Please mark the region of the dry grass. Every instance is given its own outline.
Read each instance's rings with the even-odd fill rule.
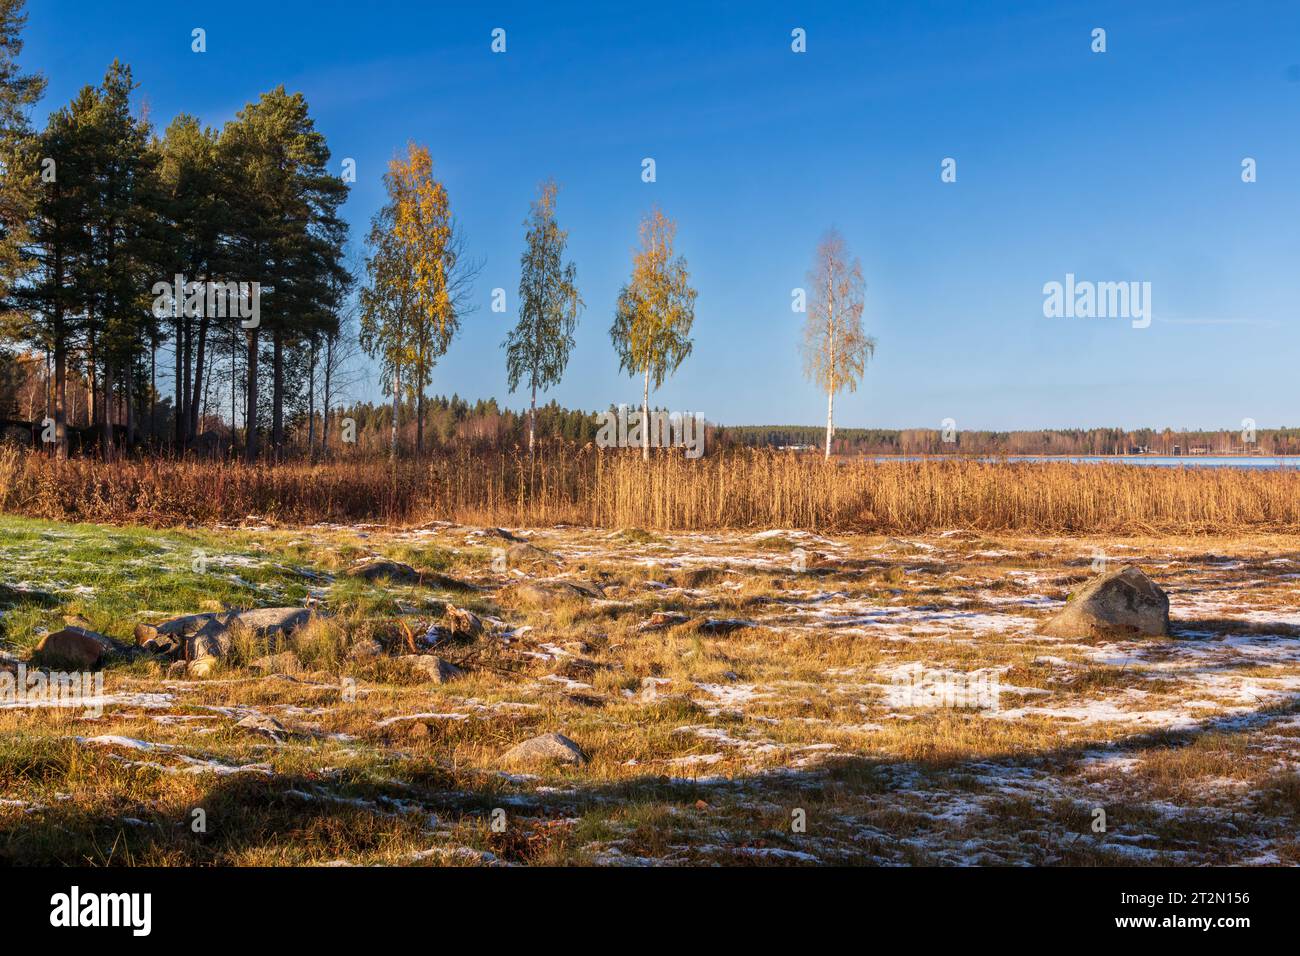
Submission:
[[[237,575],[279,602],[299,569],[312,571],[327,616],[275,647],[241,635],[226,667],[204,680],[170,678],[156,663],[110,667],[102,715],[47,708],[0,708],[0,862],[180,865],[582,863],[929,863],[1297,863],[1300,646],[1294,633],[1294,541],[1288,537],[1079,539],[969,534],[918,538],[785,533],[781,540],[819,557],[805,569],[768,535],[543,529],[528,538],[556,556],[556,566],[503,570],[484,557],[485,543],[500,539],[473,527],[240,530],[200,539],[212,557],[204,575],[149,589],[173,560],[153,553],[170,545],[187,560],[192,532],[143,531],[2,519],[34,556],[22,569],[28,603],[37,590],[53,597],[20,619],[52,627],[74,606],[128,635],[132,621],[167,616],[168,608]],[[1174,638],[1080,643],[1037,634],[1037,625],[1085,578],[1095,551],[1144,565],[1172,595]],[[422,683],[390,657],[354,657],[351,649],[372,639],[400,653],[401,637],[441,619],[443,601],[467,602],[486,622],[483,635],[437,649],[466,673],[445,684]],[[1003,692],[995,710],[920,705],[892,698],[900,666],[940,673],[997,672]],[[339,554],[425,555],[481,589],[467,596],[416,585],[364,585],[336,574]],[[583,766],[507,767],[503,756],[515,743],[552,730],[575,739],[591,759]],[[597,585],[601,593],[539,608],[512,600],[520,577]],[[296,665],[268,675],[248,665],[266,651],[288,652]],[[124,578],[96,578],[98,554],[113,554]],[[275,737],[239,723],[257,715],[281,722]],[[717,619],[745,619],[734,631],[704,627]],[[1094,808],[1107,811],[1106,833],[1092,831]],[[190,828],[194,809],[206,811],[207,832]]]
[[[549,446],[531,469],[525,456],[460,449],[419,462],[370,460],[272,466],[161,460],[103,463],[89,458],[63,462],[10,449],[0,454],[0,508],[33,517],[158,525],[235,523],[416,522],[439,519],[478,524],[546,525],[565,524],[661,530],[788,528],[827,532],[920,533],[963,527],[985,532],[1229,534],[1247,532],[1292,532],[1300,528],[1300,470],[1174,469],[1114,464],[1026,463],[968,461],[824,462],[816,456],[746,451],[693,460],[666,453],[645,464],[638,455]]]

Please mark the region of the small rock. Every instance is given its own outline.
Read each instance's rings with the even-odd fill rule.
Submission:
[[[663,630],[685,623],[688,619],[687,615],[682,613],[665,611],[656,611],[636,629],[641,632],[647,632]]]
[[[549,733],[525,741],[512,748],[501,757],[502,761],[508,763],[563,763],[576,766],[586,764],[589,758],[574,741],[559,733]]]
[[[191,637],[212,626],[213,622],[224,612],[203,612],[176,617],[153,625],[137,625],[137,634],[144,633],[146,640],[163,635],[180,638]]]
[[[218,662],[217,658],[213,656],[205,656],[189,661],[186,667],[186,676],[192,679],[201,679],[206,678],[211,675]]]
[[[379,642],[373,639],[364,639],[353,644],[346,655],[352,660],[363,660],[378,657],[383,654],[383,647]]]
[[[125,654],[130,650],[127,646],[104,635],[79,627],[71,626],[48,634],[37,645],[31,657],[32,664],[39,667],[66,668],[77,670],[91,670],[101,665],[112,654]]]
[[[410,565],[401,562],[371,557],[351,566],[345,573],[349,576],[359,578],[372,582],[382,580],[386,580],[392,583],[409,584],[419,584],[420,574]]]
[[[158,637],[147,641],[141,645],[143,650],[156,655],[171,659],[183,656],[183,646],[174,636],[160,635]]]
[[[235,723],[238,727],[258,732],[268,736],[278,741],[291,732],[279,721],[268,715],[257,713],[252,713]]]
[[[444,683],[464,675],[464,671],[452,664],[434,655],[420,655],[403,655],[397,659],[428,680],[434,683]]]
[[[709,619],[699,625],[699,632],[714,635],[722,635],[753,626],[752,622],[741,619]]]
[[[662,691],[673,684],[671,679],[648,676],[641,679],[640,699],[644,701],[650,701],[655,700],[663,696]]]
[[[467,640],[476,638],[483,633],[483,625],[478,616],[467,610],[447,604],[444,613],[444,618],[453,637]]]
[[[289,674],[298,672],[302,669],[301,663],[295,653],[291,651],[285,651],[279,653],[263,656],[251,661],[249,667],[264,674],[279,673]]]

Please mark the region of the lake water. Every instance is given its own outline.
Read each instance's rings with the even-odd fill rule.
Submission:
[[[971,460],[1027,462],[1058,462],[1092,464],[1114,463],[1158,467],[1247,468],[1251,469],[1284,468],[1300,468],[1300,457],[1288,456],[1161,456],[1157,455],[1105,456],[1057,456],[1012,455],[1008,456],[970,456]],[[935,460],[950,457],[968,457],[935,455],[931,456],[879,456],[873,459],[878,462]]]

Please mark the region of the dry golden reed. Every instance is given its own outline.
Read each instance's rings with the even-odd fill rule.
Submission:
[[[877,462],[858,460],[823,462],[818,456],[746,450],[694,460],[667,452],[644,463],[638,454],[549,446],[531,466],[525,454],[463,450],[441,453],[423,461],[350,460],[316,464],[249,465],[190,460],[56,461],[36,453],[9,454],[0,464],[0,500],[7,511],[45,518],[154,524],[370,522],[405,524],[441,519],[466,523],[538,526],[566,523],[603,527],[689,530],[781,528],[847,532],[918,533],[954,529],[1088,534],[1287,532],[1300,530],[1300,469],[1173,468],[1097,463],[942,460]]]

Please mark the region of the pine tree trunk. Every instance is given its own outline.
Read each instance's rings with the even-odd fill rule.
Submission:
[[[157,355],[157,339],[153,338],[151,343],[150,387],[149,399],[149,437],[151,448],[157,440],[157,423],[156,418],[157,402],[156,379]]]
[[[99,410],[97,398],[96,351],[95,335],[93,329],[87,332],[88,361],[87,406],[87,424],[92,430],[99,422]],[[87,315],[88,323],[91,317]]]
[[[183,335],[182,320],[178,304],[173,306],[176,311],[174,323],[175,329],[175,356],[174,401],[173,413],[174,421],[174,440],[177,454],[181,453],[185,443],[184,429],[185,425],[184,414],[182,361],[183,363]],[[177,290],[176,295],[180,296],[181,292]]]
[[[212,368],[215,363],[209,360],[204,376],[202,390],[202,400],[200,405],[199,422],[202,422],[207,416],[209,405],[211,381],[213,376],[212,372]]]
[[[236,405],[237,381],[237,334],[232,334],[231,341],[231,355],[230,386],[231,406],[230,429],[230,452],[232,456],[236,437],[237,410]]]
[[[63,326],[61,309],[55,318],[54,381],[54,412],[56,456],[59,460],[66,460],[68,456],[66,376],[67,378],[67,348]]]
[[[136,443],[136,418],[135,397],[133,385],[132,363],[128,362],[124,371],[124,404],[126,419],[126,447],[128,451],[134,448]]]
[[[258,347],[258,333],[256,327],[248,330],[246,406],[245,411],[246,429],[245,458],[248,463],[256,462],[258,454],[258,440],[256,424],[256,413],[258,398],[258,380],[257,369]]]
[[[199,400],[205,380],[206,342],[209,321],[205,311],[205,315],[200,319],[198,333],[198,341],[195,356],[194,384],[191,394],[187,433],[191,442],[197,437],[202,409]]]
[[[283,401],[283,341],[281,332],[278,330],[273,333],[272,430],[272,457],[277,462],[282,461],[284,440]]]
[[[326,342],[326,347],[322,401],[322,418],[321,451],[322,457],[328,457],[328,445],[329,423],[332,396],[331,391],[331,380],[334,340],[333,336],[328,336]]]
[[[104,461],[112,461],[114,448],[112,418],[112,398],[114,383],[112,361],[107,359],[104,363],[103,381],[102,452]]]
[[[315,389],[317,357],[317,348],[315,336],[313,335],[310,342],[309,382],[308,396],[309,400],[308,459],[314,461],[316,457],[315,437],[316,431],[315,405],[316,393]]]
[[[180,444],[182,453],[189,448],[193,436],[190,425],[191,419],[191,410],[194,399],[191,376],[192,364],[192,339],[193,335],[191,323],[185,318],[182,322],[183,335],[182,364],[181,370],[182,378]]]

